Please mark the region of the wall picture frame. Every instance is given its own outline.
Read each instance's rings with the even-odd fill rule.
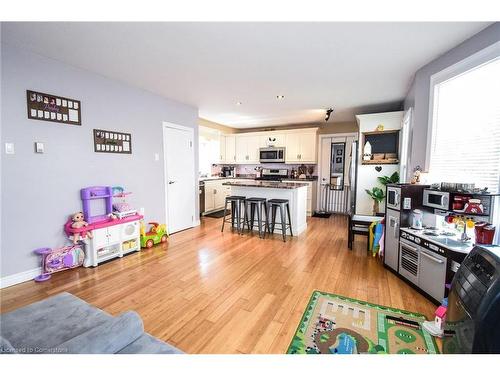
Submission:
[[[132,154],[132,138],[130,133],[126,133],[114,131],[99,129],[93,129],[94,145],[94,151],[103,153],[126,154]]]
[[[54,122],[64,124],[82,126],[81,111],[81,102],[78,100],[30,90],[26,90],[27,108],[28,119]]]

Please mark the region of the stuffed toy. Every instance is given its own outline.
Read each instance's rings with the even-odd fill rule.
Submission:
[[[84,222],[84,216],[82,212],[76,212],[72,217],[73,224],[70,226],[75,229],[79,229],[85,227],[89,225],[85,220]],[[88,235],[89,239],[93,237],[91,232],[90,230],[88,231],[84,231],[76,233],[73,234],[73,243],[75,244],[81,239],[85,239]]]

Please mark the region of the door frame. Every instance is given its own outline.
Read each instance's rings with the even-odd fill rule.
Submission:
[[[193,199],[195,199],[197,190],[195,185],[196,185],[196,170],[195,150],[194,129],[183,125],[180,125],[165,121],[162,121],[162,134],[163,156],[164,185],[165,205],[165,222],[170,235],[169,226],[170,228],[168,209],[169,198],[168,191],[168,174],[166,157],[167,151],[167,145],[165,139],[165,134],[167,129],[172,129],[184,131],[188,132],[191,138],[192,145],[191,149],[193,160]],[[192,227],[200,225],[200,221],[196,214],[196,201],[194,201],[193,210],[193,216]]]
[[[318,181],[316,189],[317,189],[317,196],[318,198],[316,204],[316,210],[320,210],[321,200],[321,186],[320,173],[322,165],[321,157],[322,153],[322,143],[323,139],[327,138],[348,137],[354,137],[358,140],[358,132],[347,132],[343,133],[337,133],[323,134],[319,134],[318,140],[317,155],[317,161]]]

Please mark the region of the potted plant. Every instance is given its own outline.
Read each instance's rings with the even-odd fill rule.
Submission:
[[[391,176],[385,176],[379,177],[377,178],[380,183],[385,187],[387,184],[392,183],[398,183],[399,181],[399,174],[396,170]]]
[[[383,201],[385,197],[385,193],[384,192],[381,188],[377,187],[373,187],[372,190],[365,189],[366,193],[372,198],[374,202],[373,205],[373,215],[376,216],[379,211],[379,203]]]

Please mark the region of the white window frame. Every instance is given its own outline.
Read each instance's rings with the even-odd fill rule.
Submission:
[[[435,106],[436,90],[436,85],[437,85],[452,78],[493,60],[500,57],[500,41],[499,41],[460,61],[439,72],[433,74],[430,78],[429,106],[426,151],[425,166],[424,170],[428,172],[430,167],[432,152],[432,142],[435,135],[436,127],[435,120],[437,111],[437,107]]]

